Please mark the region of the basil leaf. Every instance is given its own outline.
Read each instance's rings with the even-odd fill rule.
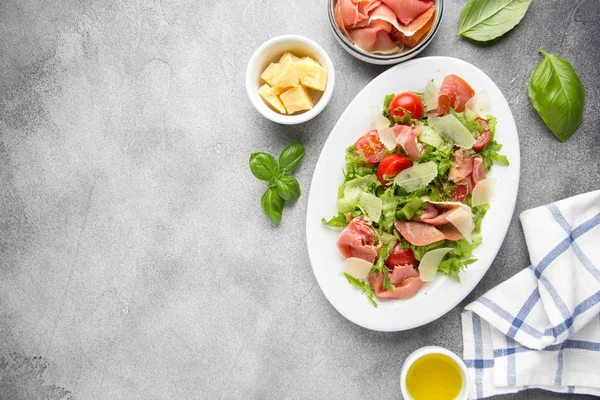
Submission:
[[[300,162],[304,155],[304,146],[299,142],[294,142],[284,148],[279,157],[279,168],[284,171],[289,172],[293,170]]]
[[[566,60],[553,54],[540,50],[545,57],[535,69],[530,79],[528,91],[532,103],[540,116],[556,137],[563,142],[571,137],[582,120],[584,108],[585,95],[583,84],[570,63]]]
[[[263,210],[265,214],[273,224],[279,224],[281,220],[283,207],[284,207],[284,201],[278,194],[276,190],[269,188],[264,194],[261,199],[261,205]]]
[[[284,175],[275,181],[275,185],[276,183],[277,192],[281,198],[287,201],[295,201],[299,198],[301,193],[299,184],[297,180],[293,176],[289,175]]]
[[[476,41],[483,42],[492,40],[501,36],[515,27],[521,20],[524,16],[532,0],[467,0],[466,4],[463,6],[460,17],[460,24],[458,34]]]
[[[251,171],[255,177],[261,180],[268,181],[277,175],[279,169],[276,162],[275,158],[271,155],[267,153],[261,152],[253,153],[250,157],[250,167]]]

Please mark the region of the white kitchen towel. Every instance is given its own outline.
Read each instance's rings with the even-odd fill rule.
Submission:
[[[464,351],[463,357],[471,375],[471,398],[481,398],[518,391],[529,388],[540,388],[556,392],[600,395],[600,189],[523,212],[520,217],[530,257],[530,266],[488,292],[464,309],[462,316]]]

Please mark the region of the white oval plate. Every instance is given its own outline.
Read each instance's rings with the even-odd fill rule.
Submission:
[[[427,57],[410,61],[392,68],[378,76],[361,91],[343,113],[327,139],[316,166],[309,194],[306,221],[308,251],[315,277],[323,292],[332,305],[346,318],[363,327],[378,331],[400,331],[424,325],[444,315],[466,297],[481,279],[492,263],[503,241],[510,223],[517,197],[520,167],[520,152],[516,125],[508,103],[499,89],[487,75],[473,65],[458,59],[446,57]],[[368,110],[369,105],[382,106],[386,94],[408,91],[423,92],[427,80],[434,79],[438,87],[447,74],[455,74],[466,80],[476,92],[486,89],[491,102],[491,114],[497,117],[496,140],[503,145],[502,152],[509,158],[510,166],[506,167],[495,165],[487,176],[496,179],[492,204],[481,226],[483,242],[474,252],[477,262],[468,266],[460,275],[460,284],[439,273],[434,281],[425,284],[416,296],[408,300],[378,301],[378,308],[374,307],[362,292],[350,285],[342,274],[343,259],[337,248],[337,242],[341,229],[326,227],[320,220],[324,217],[328,219],[337,214],[335,205],[338,187],[343,181],[342,171],[345,165],[345,150],[361,136],[373,128]]]

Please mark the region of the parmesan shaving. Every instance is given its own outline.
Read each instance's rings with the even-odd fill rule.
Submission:
[[[474,111],[476,113],[482,118],[486,119],[487,115],[491,108],[491,102],[488,95],[487,90],[483,90],[474,96],[466,103],[465,107],[470,110]]]
[[[495,185],[495,179],[491,178],[487,178],[478,182],[474,188],[472,194],[472,198],[471,202],[473,207],[485,204],[490,204],[492,198],[494,185]]]
[[[473,136],[469,131],[454,115],[450,114],[442,117],[428,118],[429,124],[433,127],[443,136],[454,143],[456,146],[467,149],[471,149],[475,141]]]
[[[365,260],[359,258],[351,257],[345,260],[342,271],[361,281],[366,281],[368,277],[369,272],[372,268],[373,264]]]
[[[473,219],[472,213],[467,211],[462,207],[457,209],[447,216],[447,220],[458,230],[469,243],[473,243],[471,238],[474,227],[475,227]]]
[[[382,115],[382,113],[381,109],[377,106],[372,105],[368,107],[369,112],[371,117],[371,120],[376,130],[378,130],[389,127],[390,123],[390,121]]]
[[[431,281],[435,278],[439,265],[446,254],[453,250],[452,248],[441,248],[432,250],[425,253],[420,262],[418,269],[419,269],[420,279],[425,282]]]
[[[437,176],[438,172],[436,162],[430,161],[422,164],[416,164],[411,167],[404,170],[399,173],[394,180],[394,184],[403,187],[408,193],[412,192],[429,183]]]
[[[382,143],[383,143],[387,150],[392,151],[396,148],[396,140],[395,142],[396,137],[392,128],[386,127],[385,128],[379,129],[378,132],[379,138]]]
[[[423,94],[423,99],[424,111],[427,112],[438,109],[438,95],[439,91],[436,87],[432,80],[429,80],[426,85]]]

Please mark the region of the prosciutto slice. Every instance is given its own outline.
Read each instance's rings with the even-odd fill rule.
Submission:
[[[396,289],[389,291],[383,288],[383,276],[381,272],[377,272],[369,274],[368,281],[374,289],[377,296],[384,299],[407,299],[413,297],[420,289],[423,286],[424,282],[420,279],[418,271],[411,265],[395,267],[393,271],[389,275],[390,282]]]
[[[341,254],[345,258],[355,257],[360,258],[371,263],[374,263],[378,254],[379,246],[375,246],[375,231],[371,225],[366,222],[363,218],[359,216],[353,219],[345,229],[341,233],[337,244]]]
[[[435,217],[424,218],[423,215],[413,217],[412,221],[421,222],[431,225],[435,226],[439,226],[444,225],[448,223],[447,217],[457,208],[455,207],[436,215]]]
[[[362,28],[350,29],[347,31],[352,42],[362,49],[369,52],[390,53],[398,50],[397,46],[390,38],[388,33],[391,31],[392,27],[389,23],[381,20],[372,21],[367,27]]]
[[[395,224],[396,229],[400,232],[401,236],[410,243],[417,246],[423,246],[443,240],[450,240],[455,241],[463,238],[459,231],[450,224],[442,225],[438,227],[421,222],[408,222],[397,220]]]
[[[398,17],[399,20],[402,24],[407,25],[411,23],[415,18],[424,12],[432,6],[434,2],[433,0],[429,1],[417,0],[382,0],[387,6],[391,8]]]
[[[473,170],[473,160],[470,156],[468,150],[463,149],[455,151],[453,158],[453,164],[450,168],[448,176],[448,179],[452,182],[456,183],[463,180],[471,174]]]
[[[475,95],[474,91],[470,85],[461,78],[455,75],[447,75],[444,79],[440,88],[438,99],[438,106],[437,115],[439,116],[447,114],[450,108],[454,108],[455,111],[460,112],[464,111],[466,103]]]
[[[455,152],[453,158],[453,164],[450,168],[448,178],[450,181],[456,183],[450,194],[455,201],[464,202],[467,196],[480,181],[486,178],[483,162],[481,155],[477,154],[470,156],[467,150],[462,149]]]
[[[432,27],[435,19],[435,11],[434,0],[336,0],[334,8],[334,19],[343,34],[358,47],[368,52],[386,54],[400,51],[405,46],[414,47]]]
[[[434,14],[435,16],[435,6],[432,6],[420,15],[408,25],[400,25],[399,27],[393,26],[398,30],[394,30],[389,34],[393,39],[398,41],[411,48],[415,46],[431,29],[435,21]]]
[[[340,13],[339,18],[343,26],[348,27],[352,27],[364,20],[368,19],[368,15],[361,13],[357,4],[356,4],[351,0],[338,0],[338,3],[336,5],[336,10],[339,5],[339,11],[334,11]]]
[[[392,128],[396,137],[396,143],[404,150],[407,155],[407,157],[413,161],[418,160],[424,153],[424,149],[421,143],[418,143],[417,136],[412,128],[408,126],[404,125],[396,125]]]
[[[483,162],[482,156],[478,154],[476,154],[471,157],[473,160],[473,169],[471,177],[472,177],[473,187],[477,185],[478,183],[486,178]]]

